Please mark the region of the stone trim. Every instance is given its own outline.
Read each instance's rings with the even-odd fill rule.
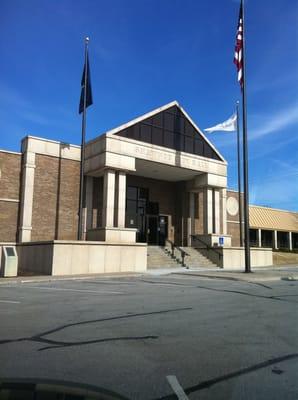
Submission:
[[[214,217],[213,215],[214,221],[215,233],[218,234],[220,233],[220,191],[215,189],[213,189],[213,199],[214,213]]]
[[[105,170],[104,175],[103,199],[103,208],[102,212],[103,216],[103,222],[102,220],[103,227],[113,227],[114,225],[114,219],[115,197],[115,175],[116,175],[114,170]]]
[[[17,199],[12,199],[4,198],[0,198],[0,201],[7,202],[13,202],[17,203],[21,200]]]
[[[61,158],[63,158],[77,161],[81,161],[81,150],[80,146],[70,144],[51,140],[41,138],[32,136],[27,136],[22,139],[22,151],[24,152],[28,151],[33,153]]]
[[[221,192],[222,208],[221,212],[222,226],[222,230],[223,234],[227,234],[227,216],[226,209],[227,193],[227,189],[221,189],[220,194]]]
[[[35,246],[39,245],[41,246],[46,245],[57,244],[66,245],[73,244],[83,246],[87,245],[91,245],[98,246],[96,245],[115,246],[127,246],[128,244],[127,243],[111,242],[107,243],[104,241],[78,241],[58,240],[54,240],[50,241],[43,241],[19,243],[16,244],[18,246]],[[130,246],[145,247],[147,247],[147,243],[135,242],[131,242],[133,243],[129,243],[129,247]],[[15,245],[15,243],[9,242],[1,242],[0,245],[8,245],[13,244]],[[126,230],[132,231],[136,231],[137,230],[133,229],[126,228]]]
[[[33,198],[34,188],[35,164],[35,153],[28,151],[24,152],[24,161],[22,167],[22,177],[21,192],[20,213],[20,217],[19,238],[20,242],[26,242],[31,240],[32,222]]]
[[[86,174],[94,174],[98,173],[105,168],[113,168],[126,171],[135,169],[134,163],[135,159],[145,160],[160,164],[176,167],[191,171],[195,174],[197,172],[201,173],[206,172],[210,178],[208,184],[212,186],[218,186],[212,180],[212,178],[217,180],[221,178],[222,182],[218,185],[224,188],[226,187],[227,166],[225,162],[214,160],[183,152],[178,152],[175,150],[130,139],[115,135],[109,136],[104,135],[95,143],[86,145],[86,156],[84,168]]]
[[[20,155],[23,153],[20,152],[10,151],[2,149],[0,149],[0,153],[6,153],[11,154]]]

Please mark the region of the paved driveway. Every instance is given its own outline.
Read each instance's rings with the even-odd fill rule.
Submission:
[[[114,398],[150,400],[165,399],[284,399],[298,399],[298,319],[297,307],[298,297],[298,281],[245,282],[180,275],[106,278],[0,285],[0,377],[6,381],[19,380],[26,381],[83,384],[90,388],[115,392]]]

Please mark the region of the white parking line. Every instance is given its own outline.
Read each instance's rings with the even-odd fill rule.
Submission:
[[[19,304],[22,302],[18,301],[14,301],[4,300],[0,300],[0,303],[8,303]]]
[[[179,400],[189,400],[183,389],[179,383],[176,377],[177,376],[168,376],[166,377],[168,381],[168,382]]]
[[[62,288],[45,287],[39,286],[26,286],[22,288],[27,288],[40,290],[65,291],[89,293],[98,294],[123,294],[123,292],[115,291],[97,290],[99,291],[93,290],[74,289]]]

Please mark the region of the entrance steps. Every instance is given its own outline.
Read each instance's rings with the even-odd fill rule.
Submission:
[[[160,268],[170,268],[181,267],[181,265],[178,260],[171,258],[171,256],[166,252],[164,247],[158,246],[148,246],[147,249],[147,268],[149,269]]]
[[[161,246],[147,246],[147,265],[148,269],[161,268],[170,268],[181,267],[182,265],[181,255],[179,251],[175,249],[175,256],[176,257],[172,258],[169,248],[165,248]],[[192,247],[180,247],[189,255],[185,257],[185,266],[192,269],[197,268],[217,268],[217,265],[210,260],[205,256],[197,249]]]
[[[185,262],[186,266],[192,269],[195,268],[217,268],[217,265],[204,255],[197,249],[193,247],[180,247],[189,255],[185,257]]]

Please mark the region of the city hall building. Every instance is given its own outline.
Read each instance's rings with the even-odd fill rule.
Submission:
[[[227,190],[227,162],[178,103],[174,101],[101,135],[86,143],[84,162],[84,191],[83,222],[84,240],[77,241],[79,201],[81,147],[66,143],[28,136],[23,139],[20,153],[0,150],[0,245],[16,246],[20,271],[61,275],[87,273],[133,271],[143,271],[154,264],[154,259],[165,260],[162,265],[181,262],[191,265],[216,265],[222,267],[238,267],[243,265],[243,248],[239,247],[239,209],[238,194]],[[258,246],[252,249],[252,266],[272,264],[272,249]],[[291,243],[297,245],[297,225],[294,221],[291,230]]]

